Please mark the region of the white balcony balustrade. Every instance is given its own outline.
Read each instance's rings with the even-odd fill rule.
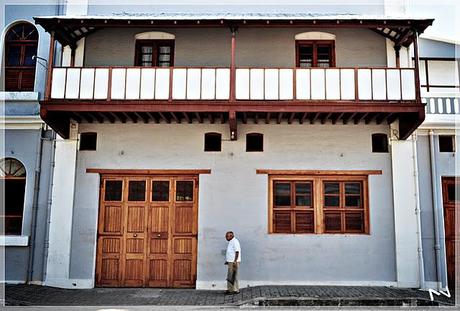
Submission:
[[[235,74],[235,99],[239,100],[294,101],[324,100],[333,101],[414,101],[416,97],[415,72],[413,68],[313,68],[309,69],[291,68],[237,68]],[[108,67],[86,68],[53,68],[51,99],[84,100],[216,100],[229,101],[232,86],[230,68],[170,68]]]

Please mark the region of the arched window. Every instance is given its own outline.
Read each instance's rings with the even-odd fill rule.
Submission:
[[[296,45],[296,66],[301,68],[318,67],[335,67],[335,35],[323,32],[303,32],[295,35]]]
[[[135,65],[145,67],[169,67],[174,65],[174,42],[175,36],[169,33],[152,31],[153,32],[148,32],[140,33],[135,35],[136,45],[136,50]]]
[[[19,161],[13,158],[5,158],[0,160],[0,181],[3,185],[5,190],[5,205],[4,214],[0,216],[4,219],[5,229],[5,234],[10,235],[21,235],[22,231],[22,224],[24,204],[26,177],[26,171],[24,165]]]
[[[38,33],[36,28],[31,23],[23,22],[13,26],[7,31],[5,39],[5,91],[33,91],[34,87],[36,61],[31,57],[37,54],[38,38]]]

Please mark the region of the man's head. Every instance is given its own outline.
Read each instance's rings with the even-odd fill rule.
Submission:
[[[227,231],[225,236],[227,241],[231,241],[229,240],[233,239],[234,235],[235,234],[231,231]]]

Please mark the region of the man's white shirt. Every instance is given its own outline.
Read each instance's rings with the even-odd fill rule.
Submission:
[[[226,261],[229,262],[234,262],[236,252],[239,252],[239,256],[238,257],[237,262],[241,262],[241,249],[239,241],[234,237],[228,243],[226,254]]]

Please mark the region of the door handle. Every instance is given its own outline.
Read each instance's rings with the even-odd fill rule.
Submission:
[[[161,234],[157,234],[157,237],[160,238],[161,236]]]
[[[133,234],[133,237],[137,237],[137,234]]]

